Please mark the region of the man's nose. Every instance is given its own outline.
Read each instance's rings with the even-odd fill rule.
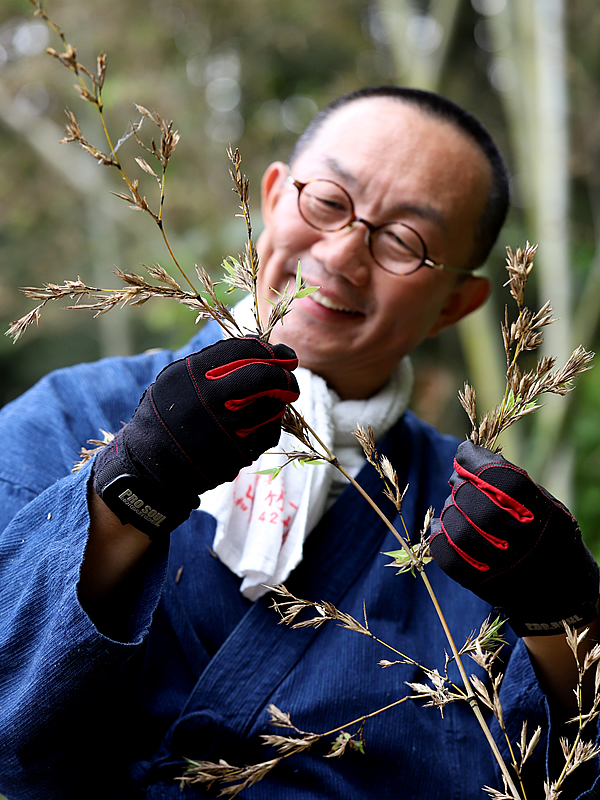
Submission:
[[[318,258],[332,274],[337,274],[344,277],[352,283],[359,285],[366,283],[370,278],[372,259],[368,244],[368,230],[359,220],[355,220],[343,229],[330,232],[323,232],[319,241],[314,244],[312,249],[314,256]]]

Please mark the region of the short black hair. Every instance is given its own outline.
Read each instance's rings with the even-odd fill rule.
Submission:
[[[503,226],[509,206],[509,172],[505,159],[489,132],[472,114],[456,103],[436,93],[415,88],[391,85],[382,85],[369,87],[348,93],[337,98],[320,111],[308,125],[297,141],[288,159],[291,165],[314,139],[326,120],[342,107],[361,99],[382,97],[395,99],[418,108],[426,114],[449,122],[466,135],[480,147],[487,159],[492,173],[492,181],[488,198],[475,231],[475,248],[468,267],[476,268],[485,262]]]

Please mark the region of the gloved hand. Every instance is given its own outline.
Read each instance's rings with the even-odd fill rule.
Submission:
[[[282,344],[270,345],[255,337],[220,341],[167,366],[144,394],[131,420],[98,455],[93,469],[93,484],[96,492],[123,523],[130,523],[152,537],[172,531],[199,505],[199,494],[224,482],[233,480],[243,466],[249,465],[264,451],[278,443],[285,405],[299,397],[298,383],[291,372],[298,364],[294,350]]]
[[[454,461],[454,471],[449,481],[452,489],[439,518],[433,521],[429,543],[431,554],[437,563],[449,576],[484,600],[504,611],[513,630],[520,636],[557,634],[564,630],[561,619],[578,628],[596,618],[599,586],[598,566],[582,540],[578,525],[566,507],[530,479],[526,472],[497,455],[466,440],[459,446]]]

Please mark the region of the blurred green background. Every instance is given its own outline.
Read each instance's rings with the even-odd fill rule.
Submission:
[[[415,355],[417,382],[413,407],[442,430],[464,436],[469,424],[456,396],[466,379],[474,385],[483,411],[500,399],[504,366],[499,325],[509,298],[503,286],[505,245],[540,244],[527,300],[532,308],[550,299],[560,320],[547,331],[546,348],[563,362],[578,343],[595,350],[600,299],[600,47],[600,10],[595,0],[406,0],[94,0],[49,0],[44,7],[91,70],[100,51],[108,55],[108,75],[103,95],[109,130],[116,141],[138,117],[134,102],[173,120],[182,137],[167,174],[165,226],[179,259],[191,273],[196,262],[219,278],[221,257],[241,250],[245,233],[228,175],[227,144],[239,147],[250,182],[255,229],[260,231],[259,182],[269,161],[286,159],[294,139],[319,108],[343,92],[378,83],[398,83],[434,89],[469,108],[492,131],[508,159],[512,175],[513,205],[507,225],[486,268],[496,287],[486,308],[455,329],[424,345]],[[110,192],[125,190],[115,170],[100,167],[73,144],[59,145],[67,106],[73,109],[89,141],[105,149],[97,113],[73,92],[74,76],[42,51],[49,45],[61,50],[59,39],[36,17],[28,0],[0,0],[0,316],[3,329],[35,305],[20,294],[17,287],[80,278],[96,286],[118,286],[111,266],[137,271],[154,262],[170,267],[162,239],[148,216],[133,212]],[[141,308],[112,312],[95,321],[88,312],[66,312],[57,306],[45,308],[40,326],[27,331],[17,344],[0,337],[0,405],[12,400],[49,370],[106,355],[183,344],[193,332],[194,314],[170,302],[151,302]],[[518,425],[505,440],[505,454],[520,463],[573,509],[591,546],[600,556],[600,371],[596,368],[582,376],[569,399],[551,399],[540,413]],[[138,178],[151,205],[157,206],[156,183],[132,162],[139,149],[130,139],[118,152],[129,174]],[[146,141],[154,133],[144,126]]]

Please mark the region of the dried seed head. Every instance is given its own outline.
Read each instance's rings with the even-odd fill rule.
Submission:
[[[537,245],[530,245],[528,241],[524,249],[518,248],[515,253],[510,247],[507,247],[506,266],[509,276],[508,284],[510,293],[517,303],[518,307],[521,308],[523,304],[525,287],[530,273],[533,266],[533,259],[537,249]]]
[[[476,429],[477,425],[476,402],[476,394],[473,388],[465,381],[464,387],[464,391],[459,391],[459,400],[463,408],[467,414],[471,423],[473,429]]]
[[[207,761],[199,761],[189,760],[189,764],[184,775],[179,778],[182,784],[188,783],[193,784],[205,784],[208,789],[216,782],[221,786],[219,796],[235,797],[242,790],[261,780],[281,761],[281,757],[264,762],[246,767],[238,767],[230,765],[222,758],[218,763]]]
[[[289,714],[280,710],[278,707],[273,704],[269,704],[267,711],[270,716],[270,722],[274,725],[281,727],[285,727],[294,728],[291,722]]]
[[[22,317],[17,320],[12,322],[9,327],[5,332],[5,335],[12,338],[14,343],[18,341],[28,327],[34,323],[38,326],[41,314],[41,310],[45,304],[45,302],[39,305]]]
[[[107,62],[107,58],[105,53],[100,53],[97,58],[97,65],[96,86],[100,91],[103,87],[106,74]]]
[[[489,796],[492,800],[521,800],[520,796],[510,793],[509,788],[506,783],[506,781],[504,778],[505,790],[501,791],[486,785],[482,787],[483,791],[487,792]]]
[[[93,103],[93,104],[97,105],[97,97],[88,90],[87,87],[78,84],[74,84],[73,88],[76,90],[82,100]]]
[[[64,66],[75,72],[78,72],[78,66],[76,50],[72,45],[66,44],[64,53],[59,53],[52,47],[45,48],[45,52],[49,55],[57,59]]]
[[[314,448],[311,439],[310,433],[304,419],[293,406],[288,405],[282,419],[282,429],[286,432],[298,439],[300,443],[314,452]]]
[[[352,432],[359,442],[369,463],[376,465],[378,456],[373,431],[369,424],[366,429],[363,425],[358,424],[355,430]]]
[[[520,769],[523,766],[532,753],[539,742],[541,737],[541,728],[539,725],[534,732],[528,743],[527,738],[527,722],[526,719],[523,723],[521,733],[521,740],[517,743],[521,754]]]
[[[304,751],[308,749],[317,741],[321,738],[318,734],[311,734],[301,737],[288,737],[275,734],[261,734],[260,737],[265,745],[273,746],[281,755],[290,755]]]
[[[426,684],[415,682],[406,682],[409,687],[415,692],[413,699],[426,699],[429,701],[424,704],[425,707],[437,707],[440,711],[442,718],[445,706],[455,701],[457,697],[452,695],[446,687],[446,678],[436,670],[426,670],[428,679],[432,682],[432,687]]]

